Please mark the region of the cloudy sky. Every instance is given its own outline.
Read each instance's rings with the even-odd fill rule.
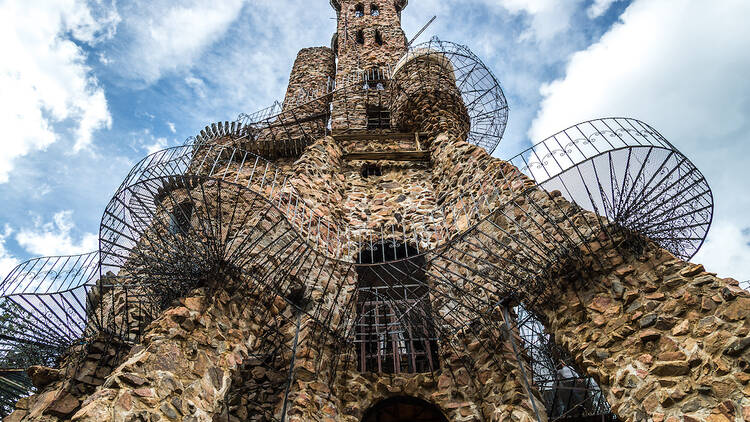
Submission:
[[[149,152],[180,144],[209,122],[234,119],[238,113],[255,111],[282,97],[295,54],[304,47],[329,44],[334,28],[334,13],[326,0],[187,0],[178,2],[159,0],[0,0],[0,199],[0,279],[19,261],[35,256],[88,252],[97,248],[98,227],[103,208],[132,165]],[[503,86],[511,108],[507,132],[495,155],[505,158],[574,123],[594,117],[625,116],[638,118],[654,126],[700,168],[714,191],[716,210],[708,240],[695,260],[720,275],[750,280],[750,190],[747,186],[750,146],[750,32],[745,29],[750,3],[745,0],[412,0],[403,15],[403,25],[409,38],[434,14],[438,19],[419,39],[426,40],[433,35],[469,46],[493,70]]]

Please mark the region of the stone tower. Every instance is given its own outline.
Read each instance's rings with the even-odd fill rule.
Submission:
[[[41,258],[21,264],[0,284],[4,313],[13,323],[0,328],[8,370],[27,369],[35,394],[20,399],[6,421],[422,421],[750,421],[750,293],[689,261],[704,240],[712,216],[712,197],[706,181],[690,161],[652,127],[630,118],[597,119],[572,126],[515,155],[491,156],[504,131],[508,108],[496,77],[467,47],[436,39],[409,47],[399,21],[407,1],[331,0],[338,21],[331,47],[306,48],[297,55],[283,102],[233,121],[213,123],[183,145],[152,154],[134,166],[105,210],[100,231],[100,250],[82,256]]]

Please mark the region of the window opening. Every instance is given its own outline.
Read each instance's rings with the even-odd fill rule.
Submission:
[[[384,129],[390,129],[390,113],[388,109],[380,106],[368,105],[367,108],[367,130]]]
[[[361,372],[401,373],[420,373],[436,371],[439,367],[438,348],[425,272],[426,261],[413,247],[392,241],[377,243],[361,251],[357,257],[358,266],[356,343],[359,368]]]
[[[375,41],[377,45],[382,46],[384,42],[383,41],[382,35],[379,30],[376,30],[375,33]]]
[[[363,17],[364,15],[364,5],[361,3],[360,3],[355,6],[355,9],[354,13],[355,17]]]
[[[363,30],[358,30],[356,34],[356,42],[359,44],[364,44],[364,34]]]
[[[365,90],[375,89],[379,91],[385,90],[386,84],[385,73],[380,69],[376,68],[372,68],[364,71],[364,83],[362,88]]]
[[[371,4],[370,8],[370,12],[371,16],[375,16],[376,17],[380,15],[379,7],[375,4]]]
[[[193,203],[185,201],[175,206],[170,214],[169,232],[174,235],[181,234],[185,235],[189,233],[191,226],[190,222],[193,212]]]
[[[415,421],[424,422],[449,422],[438,407],[426,401],[414,397],[406,396],[397,396],[380,401],[366,411],[364,416],[361,422],[411,422]]]
[[[361,174],[363,178],[371,177],[374,176],[382,176],[382,171],[381,167],[377,165],[372,163],[367,163],[369,164],[365,164],[362,168]]]

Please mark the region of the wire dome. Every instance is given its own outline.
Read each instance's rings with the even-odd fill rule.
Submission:
[[[392,77],[396,77],[401,66],[410,60],[418,57],[423,58],[431,56],[440,57],[433,61],[443,69],[449,63],[452,68],[453,81],[444,81],[448,83],[454,83],[460,92],[469,115],[471,125],[467,141],[483,148],[490,154],[494,151],[502,138],[507,124],[509,108],[503,91],[497,79],[490,69],[466,46],[432,37],[429,41],[412,46],[406,54],[394,67]]]
[[[0,284],[0,293],[4,313],[13,317],[17,322],[3,327],[4,335],[0,341],[0,354],[9,350],[18,349],[18,345],[29,344],[40,350],[62,350],[73,344],[99,321],[96,315],[91,315],[88,311],[92,295],[91,290],[95,287],[99,274],[99,255],[96,251],[81,255],[46,257],[31,259],[17,266]]]
[[[713,196],[705,177],[687,158],[652,127],[638,120],[627,118],[602,118],[579,123],[551,136],[509,160],[514,165],[536,181],[545,191],[559,191],[568,200],[607,219],[611,223],[624,227],[649,238],[681,259],[689,260],[697,253],[706,237],[713,217]]]

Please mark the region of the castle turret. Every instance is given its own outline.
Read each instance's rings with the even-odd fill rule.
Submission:
[[[334,49],[339,60],[338,73],[340,77],[352,71],[363,70],[373,67],[380,67],[394,64],[406,52],[406,38],[401,26],[401,11],[406,5],[408,1],[354,0],[335,0],[331,2],[337,13],[337,32],[334,38]]]
[[[388,106],[383,93],[387,87],[387,79],[390,74],[390,67],[398,61],[406,52],[406,37],[401,27],[400,14],[407,1],[391,1],[334,0],[331,3],[337,13],[337,31],[333,38],[332,46],[338,59],[336,83],[339,92],[334,98],[332,130],[389,129],[389,123],[387,118]],[[368,114],[379,118],[368,120]]]
[[[315,47],[299,50],[291,72],[283,105],[284,111],[314,98],[327,94],[333,88],[336,71],[334,52],[329,47]]]

